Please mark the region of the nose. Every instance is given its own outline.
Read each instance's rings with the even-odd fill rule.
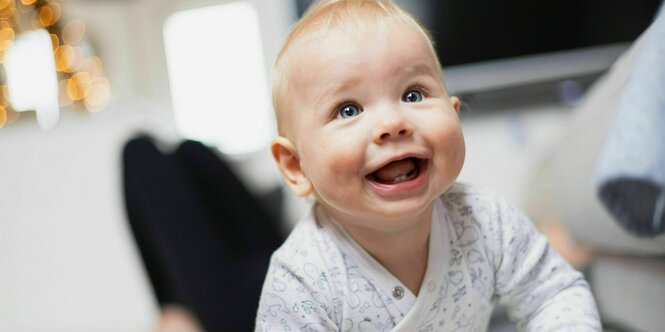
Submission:
[[[373,140],[375,144],[382,144],[395,139],[404,138],[412,135],[413,131],[412,127],[410,125],[398,111],[393,111],[391,115],[386,115],[381,119],[379,124],[373,134]]]

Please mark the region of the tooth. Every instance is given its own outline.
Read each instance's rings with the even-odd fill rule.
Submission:
[[[396,183],[401,182],[407,179],[407,176],[405,175],[401,175],[394,178],[393,183],[393,184]]]

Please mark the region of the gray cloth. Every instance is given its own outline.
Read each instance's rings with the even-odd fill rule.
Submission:
[[[653,236],[665,232],[665,153],[665,13],[661,13],[645,33],[643,45],[638,56],[630,78],[625,87],[613,125],[608,134],[606,143],[598,161],[595,176],[598,195],[605,206],[621,226],[628,231],[639,236]]]

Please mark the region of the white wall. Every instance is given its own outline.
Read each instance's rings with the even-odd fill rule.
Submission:
[[[180,10],[231,1],[161,0],[62,0],[63,19],[81,19],[87,24],[87,36],[103,60],[112,91],[112,102],[108,108],[97,114],[89,114],[76,110],[65,110],[57,127],[48,133],[39,129],[33,116],[27,115],[0,130],[0,331],[149,331],[156,320],[157,307],[126,221],[122,192],[120,166],[122,145],[138,131],[149,131],[167,144],[174,144],[180,139],[173,123],[162,33],[163,23],[169,15]],[[261,20],[267,69],[269,68],[289,27],[294,10],[283,1],[251,0],[257,9]],[[263,179],[249,184],[259,191],[273,167],[265,152],[238,160],[243,175],[264,174]]]

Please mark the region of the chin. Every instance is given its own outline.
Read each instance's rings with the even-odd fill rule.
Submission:
[[[377,204],[376,206],[381,208],[376,212],[380,218],[392,220],[400,220],[413,218],[427,211],[427,210],[431,205],[435,197],[430,197],[426,198],[423,197],[419,198],[415,198],[405,199]]]

